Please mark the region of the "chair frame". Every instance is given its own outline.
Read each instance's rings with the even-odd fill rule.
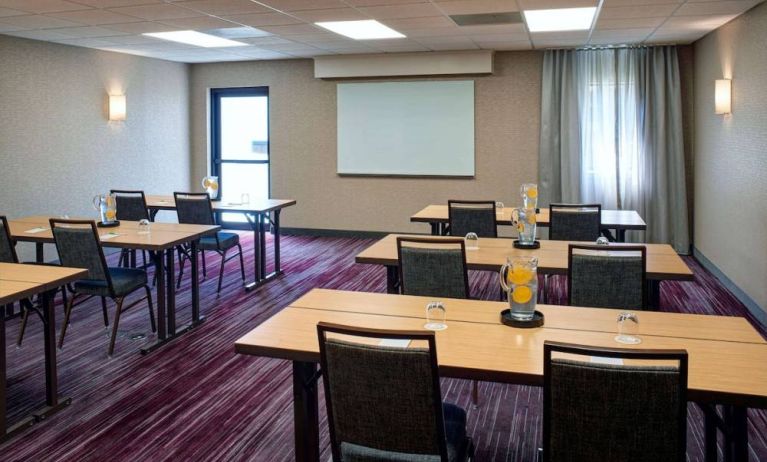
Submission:
[[[7,217],[3,215],[0,215],[0,224],[2,224],[3,231],[7,237],[8,241],[10,245],[10,249],[12,258],[12,263],[19,263],[18,257],[17,253],[15,249],[15,241],[12,239],[10,231],[10,226],[9,228]]]
[[[648,302],[647,277],[647,250],[645,245],[612,245],[576,244],[568,244],[568,275],[567,279],[568,297],[567,304],[572,305],[571,301],[572,289],[572,278],[570,274],[573,261],[574,250],[608,251],[613,252],[640,252],[643,267],[642,276],[642,294],[641,309],[646,311]]]
[[[679,462],[686,461],[687,422],[688,354],[686,350],[678,349],[635,349],[589,346],[546,340],[544,344],[543,365],[544,380],[543,413],[543,462],[549,462],[551,435],[551,375],[552,353],[558,353],[573,354],[583,356],[595,356],[635,360],[667,360],[678,361],[680,378],[679,391],[680,398],[678,411],[680,416],[678,427],[680,438],[678,451],[680,456]]]
[[[427,342],[432,369],[432,384],[435,395],[435,422],[438,434],[441,461],[448,462],[446,435],[444,424],[443,402],[442,401],[436,349],[436,340],[433,332],[398,330],[389,330],[359,327],[355,327],[324,322],[318,322],[317,328],[320,356],[321,371],[328,371],[327,354],[325,346],[328,333],[380,339],[404,339]],[[341,461],[340,445],[335,434],[332,399],[328,374],[323,372],[323,384],[326,391],[325,397],[333,460]]]
[[[551,231],[556,231],[553,209],[557,208],[564,209],[596,208],[599,221],[599,228],[597,232],[597,237],[601,236],[602,229],[601,225],[602,221],[602,208],[601,204],[583,204],[561,203],[551,203],[549,206],[550,221],[549,226],[549,239],[556,240],[551,238],[552,234],[555,234]]]
[[[464,285],[466,295],[466,299],[470,299],[470,295],[468,277],[468,271],[466,257],[465,242],[463,238],[458,238],[454,237],[448,238],[424,237],[415,237],[399,236],[396,241],[397,245],[398,268],[399,276],[400,294],[404,294],[404,283],[402,267],[402,243],[406,242],[426,244],[460,244],[460,249],[463,256],[462,260]]]
[[[120,258],[118,262],[118,266],[130,267],[135,268],[136,266],[136,249],[122,249]],[[146,219],[152,221],[151,217],[148,210],[145,194],[143,190],[125,190],[111,189],[109,194],[122,195],[140,195],[142,201],[144,205],[143,209],[146,211]],[[144,268],[148,267],[147,262],[146,251],[142,251],[142,259]],[[118,216],[119,214],[119,207],[118,209]],[[128,260],[130,255],[130,261]]]
[[[225,263],[239,255],[241,274],[241,279],[245,281],[244,263],[243,254],[241,243],[237,242],[238,254],[227,259],[226,255],[229,249],[225,250],[214,250],[221,258],[221,262],[217,289],[217,293],[221,292]],[[210,196],[206,193],[173,192],[174,201],[177,205],[179,196],[191,198],[206,199],[212,223],[215,223],[215,217]],[[184,270],[185,261],[192,259],[188,246],[183,245],[177,247],[179,263],[179,274],[176,286],[180,288],[182,278]],[[205,254],[204,250],[200,249],[200,253],[202,260],[203,278],[207,277]],[[218,231],[214,236],[216,240],[216,244],[217,248],[221,248]]]
[[[130,293],[122,297],[116,297],[112,280],[103,250],[95,221],[89,220],[77,220],[53,219],[49,220],[51,231],[54,236],[54,240],[58,251],[58,243],[55,238],[55,234],[53,231],[57,224],[81,226],[87,225],[91,228],[94,238],[98,245],[99,251],[99,255],[107,284],[109,292],[109,297],[116,302],[116,309],[108,351],[108,356],[111,357],[114,351],[120,316],[123,311],[126,311],[144,300],[147,300],[150,314],[150,320],[152,332],[156,332],[156,326],[151,291],[148,284],[144,285],[146,295],[131,303],[130,305],[123,307],[124,300]],[[65,313],[65,317],[62,326],[58,346],[59,349],[63,348],[63,344],[67,328],[69,324],[71,313],[79,294],[74,290],[69,289],[72,291],[72,296],[66,304]],[[103,314],[106,328],[108,326],[108,321],[106,303],[105,297],[101,296],[101,301]],[[83,301],[87,301],[96,295],[86,295]]]
[[[448,220],[450,229],[452,228],[453,218],[453,205],[490,205],[493,211],[494,221],[494,235],[489,237],[498,238],[498,231],[497,233],[498,225],[497,214],[495,209],[496,207],[496,201],[480,200],[452,200],[448,200]],[[452,230],[451,233],[452,236]]]

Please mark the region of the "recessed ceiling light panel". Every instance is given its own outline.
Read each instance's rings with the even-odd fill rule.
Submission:
[[[588,7],[584,8],[570,8],[538,10],[528,10],[524,11],[524,16],[530,32],[545,32],[586,30],[590,29],[596,13],[596,7]]]
[[[316,22],[315,24],[333,32],[353,39],[360,40],[402,38],[406,36],[394,30],[375,20],[358,20],[355,21]]]
[[[155,33],[144,33],[143,35],[156,38],[207,48],[226,47],[249,46],[244,43],[191,30],[184,31],[161,32]]]

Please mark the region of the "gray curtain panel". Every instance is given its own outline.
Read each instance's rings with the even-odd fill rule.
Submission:
[[[682,132],[680,79],[676,47],[644,47],[644,48],[592,50],[549,50],[544,55],[539,176],[541,204],[545,206],[552,202],[600,202],[605,209],[619,208],[638,211],[648,224],[643,240],[640,232],[628,232],[628,240],[671,244],[679,253],[688,253],[690,244],[688,227]]]

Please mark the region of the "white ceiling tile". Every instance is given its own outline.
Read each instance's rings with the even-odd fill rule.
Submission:
[[[173,19],[194,17],[203,15],[201,13],[191,10],[175,6],[171,4],[155,4],[151,5],[142,5],[126,7],[116,8],[109,10],[111,11],[126,15],[148,20],[154,20]]]
[[[66,39],[72,37],[48,30],[27,30],[25,31],[12,31],[4,32],[4,34],[19,37],[31,39],[36,40],[42,40],[47,41],[59,39]]]
[[[685,0],[604,0],[603,8],[608,8],[626,6],[648,5],[657,4],[680,4],[685,2]]]
[[[260,46],[266,46],[271,44],[275,44],[294,43],[293,41],[280,37],[276,36],[268,36],[264,37],[260,37],[246,38],[238,39],[238,41],[255,45]]]
[[[611,30],[598,30],[593,32],[589,43],[597,45],[612,45],[640,43],[654,32],[654,28],[639,28],[637,29]]]
[[[352,39],[348,39],[335,33],[325,32],[318,30],[314,33],[308,34],[299,34],[290,36],[290,41],[304,43],[312,45],[318,43],[337,42],[341,40],[345,40],[352,41]],[[285,38],[280,40],[286,40]]]
[[[118,31],[133,34],[138,34],[170,31],[177,30],[180,28],[156,22],[134,22],[136,23],[116,24],[110,25],[109,28]]]
[[[454,35],[457,36],[465,35],[458,26],[453,25],[446,27],[434,27],[414,28],[402,29],[401,32],[410,38],[431,37],[438,37]]]
[[[248,0],[191,0],[189,1],[182,1],[173,3],[176,5],[213,15],[218,16],[241,14],[271,12],[271,9]]]
[[[527,37],[527,33],[524,24],[519,23],[519,24],[486,25],[470,26],[466,26],[458,28],[463,34],[471,36],[475,35],[498,34],[523,34],[526,39]]]
[[[303,22],[302,21],[288,15],[279,13],[259,13],[255,14],[235,15],[222,17],[225,19],[241,24],[257,27],[264,26],[276,26],[300,24]]]
[[[63,0],[0,0],[0,7],[14,9],[24,11],[30,13],[44,13],[65,11],[80,10],[86,9],[89,7],[83,5],[70,2]]]
[[[684,4],[676,11],[675,15],[698,15],[715,14],[719,15],[726,14],[740,14],[750,9],[762,1],[760,0],[739,0],[737,1],[716,1],[710,2],[688,3]]]
[[[410,18],[437,16],[442,14],[437,7],[429,3],[415,3],[411,4],[393,5],[367,7],[361,7],[360,10],[374,18],[379,19]]]
[[[291,12],[290,14],[308,22],[331,21],[338,21],[357,20],[370,19],[370,16],[365,14],[358,10],[353,8],[338,8],[334,9],[325,9],[303,10]]]
[[[117,36],[109,37],[107,40],[112,43],[118,45],[143,45],[156,43],[160,40],[154,38],[141,35],[124,35],[122,36]]]
[[[29,13],[20,10],[16,10],[8,8],[4,8],[0,7],[0,18],[5,17],[21,15],[25,15]]]
[[[360,7],[375,6],[392,5],[401,4],[424,3],[429,3],[430,0],[345,0],[349,5],[354,6]]]
[[[597,23],[596,30],[633,29],[636,28],[655,28],[661,25],[667,18],[659,17],[657,18],[644,18],[622,19],[600,19]]]
[[[91,6],[97,8],[115,8],[119,7],[163,3],[163,0],[73,0],[80,4]]]
[[[597,6],[599,0],[517,0],[519,7],[523,10],[530,10],[549,9],[564,8],[593,7]]]
[[[292,57],[288,54],[267,50],[257,49],[255,50],[244,50],[238,51],[238,54],[244,56],[257,59],[288,59]]]
[[[735,18],[737,15],[705,15],[703,16],[674,16],[668,19],[658,30],[658,32],[689,32],[698,31],[707,32],[723,25]]]
[[[21,27],[4,24],[0,22],[0,33],[2,33],[16,31],[26,30],[27,29]]]
[[[497,34],[473,34],[467,36],[474,41],[483,41],[487,42],[492,41],[512,41],[529,40],[527,33],[523,29],[510,32],[503,33]]]
[[[20,27],[26,29],[48,29],[75,26],[80,26],[81,24],[76,22],[68,21],[52,17],[41,15],[28,15],[24,16],[13,16],[0,19],[3,24]]]
[[[238,24],[211,16],[203,16],[199,17],[190,18],[168,19],[157,22],[187,30],[203,30],[239,27],[239,24]]]
[[[66,45],[93,48],[108,47],[116,45],[113,41],[105,39],[99,38],[73,38],[71,39],[67,39],[53,40],[53,42]]]
[[[96,26],[87,26],[83,27],[78,27],[54,29],[52,31],[75,38],[102,37],[116,36],[123,35],[127,35],[127,33],[113,30]]]
[[[532,43],[528,40],[524,40],[522,41],[510,41],[506,42],[504,41],[482,42],[484,41],[477,42],[480,48],[488,50],[505,51],[517,51],[528,50],[532,49]]]
[[[387,19],[380,21],[384,24],[396,30],[401,31],[416,28],[431,28],[454,27],[456,26],[451,20],[444,16],[432,16],[428,17],[401,18],[397,19]]]
[[[659,33],[657,32],[650,37],[643,43],[650,44],[667,44],[672,43],[687,44],[699,39],[706,34],[703,32],[695,32]]]
[[[259,27],[259,29],[269,32],[276,35],[284,35],[286,36],[304,34],[311,34],[316,32],[320,27],[309,24],[296,24],[294,25],[290,25],[268,26]]]
[[[267,5],[275,9],[282,11],[292,11],[316,9],[341,8],[347,6],[340,0],[257,0],[262,4]]]
[[[503,12],[514,12],[519,10],[515,0],[451,0],[449,1],[442,1],[437,3],[437,7],[442,10],[445,14],[451,15],[468,14],[496,13]]]
[[[88,25],[100,25],[135,22],[141,21],[134,17],[124,15],[107,10],[95,9],[88,10],[53,13],[47,15],[53,17],[65,20]]]
[[[672,14],[678,7],[678,5],[672,4],[660,4],[656,5],[627,6],[612,8],[603,8],[600,13],[599,19],[626,19],[637,18],[660,17],[667,17]]]

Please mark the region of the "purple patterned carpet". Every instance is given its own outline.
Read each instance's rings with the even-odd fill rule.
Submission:
[[[70,407],[0,446],[0,461],[180,461],[288,461],[293,459],[291,371],[289,362],[235,355],[234,341],[313,287],[385,292],[385,271],[382,267],[354,264],[354,255],[374,241],[358,239],[287,237],[283,238],[283,277],[252,293],[242,291],[237,260],[227,263],[223,292],[216,296],[216,278],[210,278],[201,285],[201,307],[208,320],[197,330],[145,357],[138,352],[146,340],[130,340],[130,334],[149,331],[148,313],[142,304],[124,314],[114,358],[106,359],[108,337],[103,327],[100,305],[96,299],[75,308],[64,348],[59,354],[59,379],[61,394],[75,399]],[[474,410],[470,404],[470,382],[446,378],[443,382],[444,400],[462,405],[469,413],[469,430],[477,446],[477,461],[533,461],[541,436],[541,389],[480,382],[480,406]],[[14,348],[19,319],[7,322],[9,411],[12,422],[44,402],[41,322],[31,318],[23,349]],[[695,283],[663,283],[661,305],[672,311],[745,316],[747,310],[691,257],[685,259],[696,273]],[[767,411],[749,411],[750,461],[767,460]],[[688,460],[702,460],[702,423],[700,411],[691,404],[688,435]],[[493,273],[471,273],[472,296],[494,300],[498,293]],[[187,275],[178,298],[180,323],[189,321],[189,281]],[[550,301],[555,304],[565,296],[563,277],[550,285]],[[248,276],[253,273],[250,235],[243,234]],[[323,461],[330,459],[325,421],[321,421]],[[209,270],[219,263],[212,254],[208,258]]]

